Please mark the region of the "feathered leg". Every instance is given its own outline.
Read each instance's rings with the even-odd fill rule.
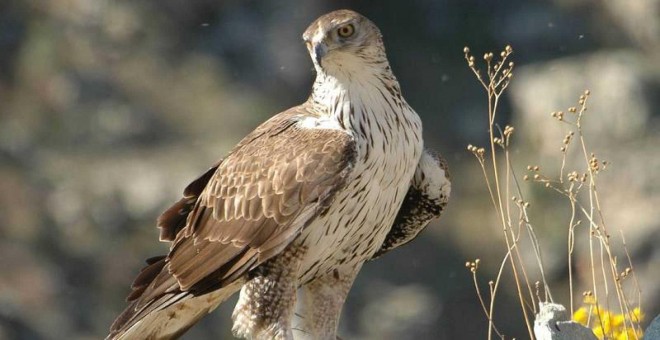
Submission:
[[[282,253],[256,268],[250,274],[250,280],[242,287],[239,299],[232,316],[233,322],[232,330],[235,336],[252,339],[260,339],[293,340],[291,322],[296,300],[297,278],[302,258],[305,252],[305,247],[292,245]]]
[[[337,328],[342,308],[348,294],[361,265],[356,266],[358,267],[336,269],[331,272],[308,283],[301,287],[299,293],[299,299],[296,309],[294,328],[296,340],[304,339],[307,340],[337,340]]]

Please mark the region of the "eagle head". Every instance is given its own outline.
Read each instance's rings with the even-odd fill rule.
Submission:
[[[358,13],[350,10],[339,10],[321,16],[310,25],[302,35],[317,71],[328,73],[357,71],[361,68],[376,65],[387,66],[387,61],[380,31],[375,24],[365,17]]]

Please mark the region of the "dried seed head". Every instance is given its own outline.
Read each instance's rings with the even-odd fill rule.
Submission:
[[[561,111],[557,112],[553,112],[552,111],[551,116],[561,121],[562,119],[563,121],[563,117],[564,113]]]
[[[600,170],[600,167],[598,159],[592,154],[592,158],[589,161],[589,165],[592,171],[596,171]]]

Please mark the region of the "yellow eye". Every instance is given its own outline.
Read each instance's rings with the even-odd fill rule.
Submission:
[[[355,31],[355,29],[353,25],[352,24],[349,24],[342,26],[337,29],[337,33],[340,37],[345,38],[347,38],[353,35]]]

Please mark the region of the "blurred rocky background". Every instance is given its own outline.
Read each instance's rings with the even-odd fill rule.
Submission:
[[[463,61],[462,48],[468,44],[476,55],[512,44],[517,73],[502,106],[501,122],[517,126],[514,156],[521,175],[526,164],[542,164],[549,174],[559,168],[558,150],[565,131],[548,113],[572,106],[586,87],[592,91],[586,122],[590,148],[612,165],[600,178],[600,192],[606,219],[615,239],[623,229],[641,286],[643,308],[650,317],[660,311],[660,112],[660,0],[438,1],[346,1],[114,0],[1,0],[0,5],[0,309],[0,339],[97,339],[104,336],[113,318],[123,307],[130,283],[145,258],[166,252],[168,245],[157,242],[156,216],[178,198],[183,187],[228,151],[243,136],[272,114],[306,100],[314,74],[300,35],[309,23],[324,12],[347,7],[365,14],[382,28],[390,60],[408,101],[424,119],[426,145],[441,151],[448,159],[454,175],[452,200],[443,219],[431,225],[415,243],[364,267],[346,305],[339,333],[346,339],[484,339],[488,328],[464,262],[479,257],[483,283],[494,277],[505,250],[477,164],[465,148],[467,144],[486,144],[486,98]],[[568,203],[552,193],[525,185],[532,199],[532,216],[544,253],[549,279],[558,301],[567,304],[566,234]],[[527,338],[511,282],[505,281],[496,312],[499,328],[510,337]],[[229,338],[231,306],[225,306],[187,334],[186,339]],[[583,267],[578,266],[577,301],[589,284]]]

